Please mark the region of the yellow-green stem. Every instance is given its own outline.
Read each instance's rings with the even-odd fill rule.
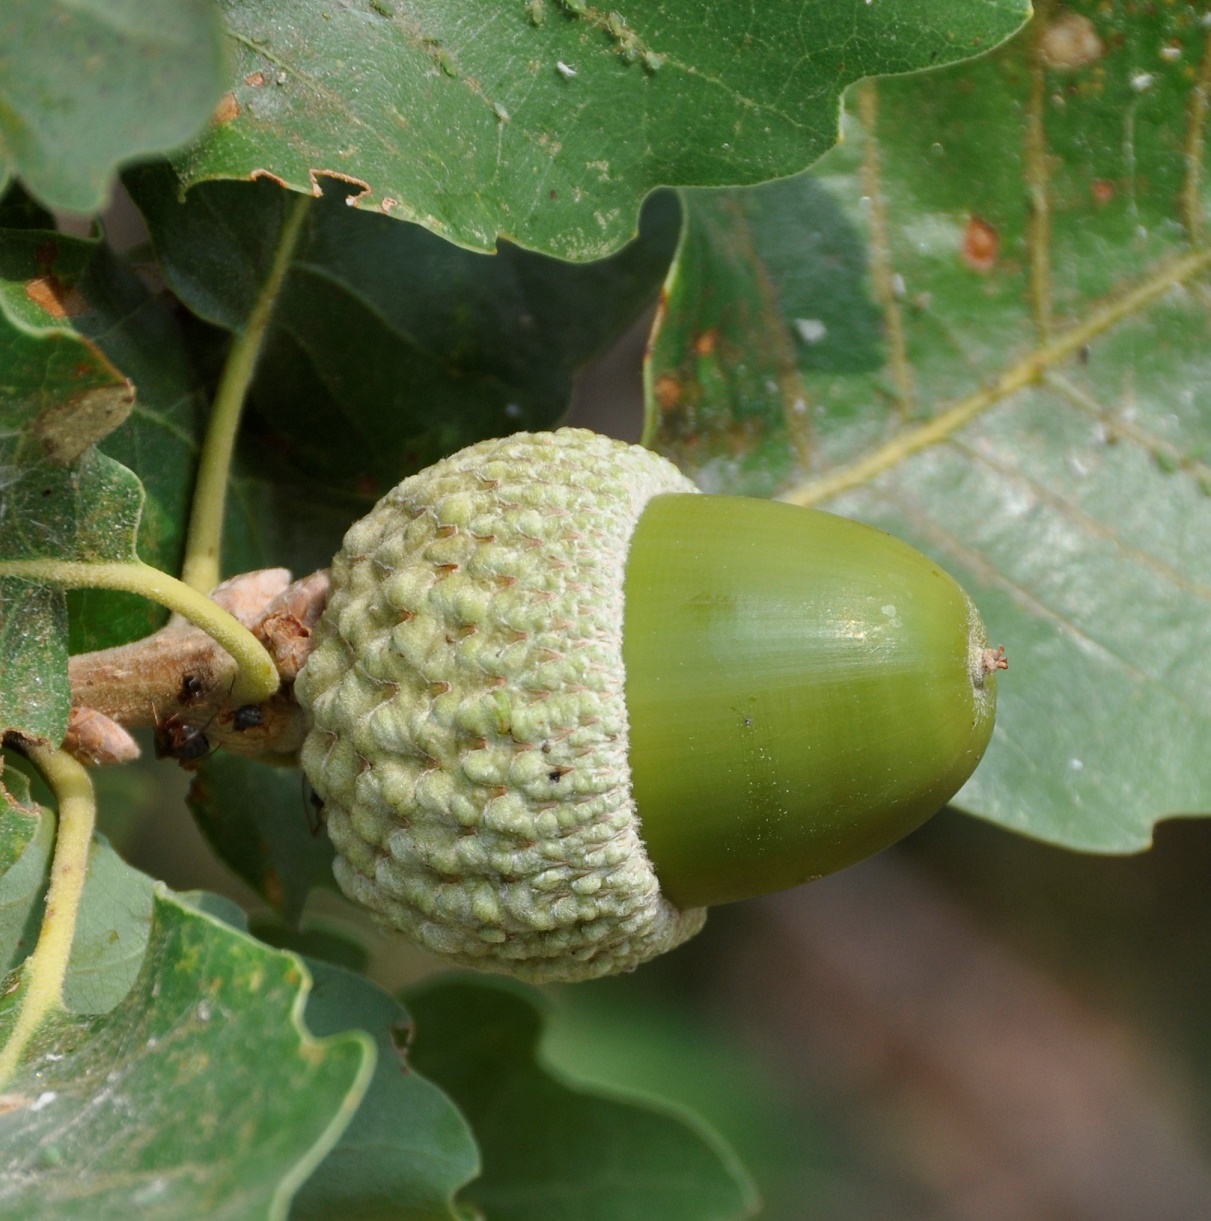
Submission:
[[[236,332],[217,390],[201,453],[189,521],[189,527],[181,577],[193,589],[206,593],[219,583],[222,536],[231,464],[245,398],[253,377],[271,315],[296,246],[311,197],[301,194],[287,211],[270,271],[243,327]]]
[[[208,634],[232,656],[239,668],[232,696],[241,703],[262,703],[278,689],[280,678],[272,658],[257,638],[235,618],[206,596],[177,579],[140,561],[84,562],[48,559],[0,560],[0,577],[10,577],[68,588],[105,588],[138,594],[158,603],[179,614]]]
[[[57,799],[58,827],[44,915],[37,943],[23,967],[19,1014],[0,1056],[0,1089],[11,1078],[30,1039],[51,1011],[63,1009],[63,985],[69,961],[85,881],[96,813],[95,795],[87,770],[66,752],[30,744],[22,748],[42,774]]]

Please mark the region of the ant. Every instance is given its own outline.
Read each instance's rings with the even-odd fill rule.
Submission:
[[[154,737],[156,758],[175,758],[184,768],[195,767],[213,751],[204,729],[182,723],[178,713],[161,720],[156,722]]]

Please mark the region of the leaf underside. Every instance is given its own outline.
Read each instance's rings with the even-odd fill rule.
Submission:
[[[991,56],[936,73],[857,86],[846,141],[803,177],[751,190],[682,193],[687,220],[647,373],[650,438],[711,490],[783,495],[861,518],[911,540],[952,571],[971,592],[1012,667],[1000,680],[998,727],[986,758],[956,804],[1017,831],[1082,850],[1130,851],[1147,845],[1156,818],[1211,810],[1211,614],[1211,402],[1205,103],[1211,76],[1211,33],[1194,6],[1135,9],[1045,5],[1032,28]]]
[[[71,3],[67,0],[8,0],[0,17],[0,192],[8,176],[19,175],[37,198],[47,205],[87,214],[105,205],[115,165],[134,156],[173,148],[195,134],[207,118],[220,90],[222,50],[213,7],[205,0],[108,0],[104,5]]]

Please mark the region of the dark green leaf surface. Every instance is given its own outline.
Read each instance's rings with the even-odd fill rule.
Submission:
[[[661,1221],[722,1221],[753,1216],[756,1206],[751,1186],[730,1152],[703,1123],[673,1109],[569,1086],[544,1067],[538,1057],[542,1020],[531,993],[502,982],[453,977],[411,991],[406,998],[418,1029],[409,1060],[453,1098],[469,1121],[483,1154],[483,1174],[464,1193],[492,1221]]]
[[[44,459],[21,463],[4,460],[22,446],[20,433],[0,441],[0,474],[9,484],[0,490],[0,559],[50,557],[86,561],[131,558],[142,502],[142,488],[127,468],[91,449],[72,469]],[[67,630],[66,599],[62,591],[0,576],[0,671],[5,677],[0,693],[0,727],[58,743],[66,730],[70,695],[67,673]]]
[[[0,877],[22,856],[34,835],[40,812],[31,795],[29,780],[25,773],[9,765],[8,756],[0,756]]]
[[[296,923],[312,886],[332,886],[333,847],[318,823],[319,814],[309,802],[305,784],[298,769],[275,767],[251,760],[218,753],[206,761],[193,780],[187,799],[192,813],[218,856],[238,875],[248,882],[287,922]]]
[[[0,1173],[0,1213],[21,1218],[110,1218],[257,1217],[284,1218],[292,1192],[332,1145],[356,1107],[372,1075],[373,1045],[360,1031],[317,1042],[299,1020],[309,981],[300,963],[162,895],[157,900],[147,956],[135,985],[118,1007],[100,1018],[61,1017],[46,1025],[7,1087],[0,1139],[7,1155]],[[0,1001],[0,1034],[8,1031],[21,990]]]
[[[1195,5],[1109,11],[1085,2],[1046,11],[1042,25],[981,62],[857,90],[849,138],[805,179],[753,191],[685,197],[692,216],[649,372],[654,439],[713,490],[779,491],[880,525],[919,545],[965,583],[1009,657],[993,746],[957,804],[1011,828],[1071,847],[1122,852],[1146,846],[1158,816],[1211,810],[1211,639],[1211,464],[1211,397],[1208,367],[1205,124],[1192,92],[1211,83],[1210,34]],[[782,325],[735,310],[725,319],[700,302],[707,293],[723,300],[763,275],[772,285]],[[772,369],[785,351],[796,352],[790,392],[736,397],[741,363]],[[844,257],[816,295],[799,291],[847,229],[865,236],[867,269]],[[709,376],[697,376],[694,316],[718,327]],[[783,242],[787,226],[815,207],[798,255]],[[883,317],[881,353],[870,362],[870,302]],[[844,298],[869,303],[855,313],[835,312]],[[822,188],[835,203],[819,209]]]
[[[85,213],[103,206],[115,165],[138,155],[173,148],[194,135],[204,123],[221,91],[222,50],[214,7],[209,0],[108,0],[103,4],[83,5],[62,0],[8,0],[0,12],[0,188],[8,175],[20,175],[32,193],[49,206]]]
[[[250,402],[245,470],[302,472],[311,486],[366,501],[385,493],[405,475],[487,435],[551,426],[567,408],[575,372],[631,321],[654,294],[671,256],[678,222],[677,207],[667,194],[647,207],[640,237],[612,260],[576,267],[506,245],[493,257],[464,251],[419,228],[347,208],[345,186],[328,182],[329,193],[313,204],[277,306]],[[188,306],[208,321],[233,330],[242,325],[267,274],[284,216],[299,197],[268,183],[203,183],[177,202],[178,183],[167,166],[129,172],[126,182],[146,218],[171,285]]]
[[[20,964],[33,948],[42,919],[47,872],[54,839],[54,818],[30,799],[26,777],[9,766],[3,776],[5,788],[0,791],[0,972],[7,972]]]
[[[19,183],[12,183],[7,190],[0,189],[0,230],[27,228],[49,230],[54,228],[54,219],[50,212],[32,199]]]
[[[401,1049],[410,1031],[410,1019],[402,1005],[364,978],[329,964],[308,962],[314,981],[305,1016],[309,1028],[319,1037],[356,1027],[369,1031],[376,1040],[378,1055],[375,1076],[357,1113],[339,1141],[300,1191],[291,1215],[297,1221],[329,1221],[333,1218],[356,1218],[360,1221],[454,1221],[467,1215],[455,1205],[454,1196],[479,1170],[479,1157],[471,1132],[460,1113],[442,1091],[406,1064]]]
[[[830,0],[739,5],[727,0],[636,0],[613,11],[572,0],[358,0],[347,5],[226,0],[223,7],[235,63],[234,83],[207,138],[176,161],[186,182],[271,174],[298,190],[311,190],[319,174],[343,178],[359,190],[356,206],[415,221],[459,244],[490,251],[499,236],[566,258],[593,259],[614,251],[634,233],[641,199],[657,185],[753,182],[797,172],[836,140],[838,97],[845,85],[866,74],[904,72],[976,54],[1008,36],[1027,15],[1018,0]]]

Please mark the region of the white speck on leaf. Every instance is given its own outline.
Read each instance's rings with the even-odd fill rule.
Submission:
[[[796,330],[803,341],[812,346],[822,341],[828,332],[824,323],[818,319],[795,319],[794,323]]]
[[[562,61],[557,61],[556,68],[559,73],[563,78],[568,79],[575,77],[578,73],[574,68]]]
[[[29,1107],[29,1112],[34,1113],[39,1112],[47,1106],[54,1102],[58,1095],[56,1091],[45,1091],[40,1094]]]

